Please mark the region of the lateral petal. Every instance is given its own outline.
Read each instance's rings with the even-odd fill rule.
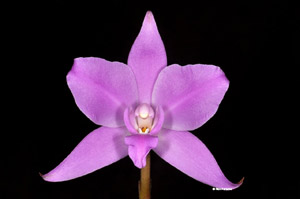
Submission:
[[[90,58],[78,58],[74,60],[74,64],[67,76],[67,83],[74,97],[76,104],[83,113],[96,124],[111,127],[117,127],[124,126],[123,115],[125,108],[128,107],[133,106],[138,100],[137,86],[134,75],[130,68],[125,64],[118,62],[110,62],[100,58],[88,57]]]
[[[203,65],[199,64],[182,66],[175,64],[163,69],[159,75],[153,90],[152,101],[155,106],[159,105],[163,107],[165,114],[164,124],[163,127],[169,129],[181,131],[185,131],[197,129],[212,117],[216,112],[229,86],[229,82],[224,73],[219,67],[211,65]]]

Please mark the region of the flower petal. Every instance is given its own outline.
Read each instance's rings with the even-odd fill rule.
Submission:
[[[150,132],[150,135],[157,135],[160,131],[163,125],[164,119],[164,112],[161,106],[158,106],[156,109],[155,118],[153,122],[153,128]]]
[[[133,45],[129,54],[128,60],[128,64],[132,69],[136,77],[137,82],[138,86],[140,99],[141,103],[146,103],[150,104],[152,90],[154,84],[161,69],[167,65],[167,60],[164,45],[161,38],[159,33],[152,13],[148,11],[144,19],[142,27],[139,34],[136,39]]]
[[[134,75],[130,68],[124,64],[117,62],[110,62],[103,59],[90,57],[91,58],[79,58],[75,59],[73,67],[67,76],[67,83],[75,99],[76,104],[83,113],[96,124],[111,127],[119,127],[124,125],[123,114],[126,107],[131,106],[137,102],[138,98],[137,87]]]
[[[135,114],[132,109],[132,108],[129,107],[125,109],[124,114],[124,123],[128,131],[133,134],[138,134],[138,130],[137,132],[138,127],[135,120]]]
[[[231,183],[224,175],[218,165],[215,159],[211,153],[203,143],[195,136],[189,132],[177,131],[170,130],[164,129],[159,135],[159,142],[157,146],[154,150],[158,155],[173,166],[189,176],[201,182],[217,188],[228,188],[232,189],[236,188],[240,186],[242,182],[235,184]]]
[[[115,162],[126,156],[128,153],[128,148],[124,142],[126,128],[116,128],[100,127],[89,134],[85,137],[65,159],[54,169],[48,173],[42,176],[46,181],[50,181],[54,182],[70,180],[85,175]]]
[[[191,130],[198,128],[211,118],[215,113],[229,86],[229,82],[223,72],[219,67],[211,65],[199,65],[201,64],[182,66],[175,64],[167,67],[161,71],[155,84],[152,97],[153,106],[159,105],[163,106],[165,113],[164,128],[166,128],[180,131]]]
[[[125,137],[125,143],[129,146],[128,148],[128,152],[129,156],[132,160],[136,167],[141,168],[145,167],[146,165],[146,157],[150,150],[156,147],[158,142],[158,138],[156,136],[144,135],[133,135]]]

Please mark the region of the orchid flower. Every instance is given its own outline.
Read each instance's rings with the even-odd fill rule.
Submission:
[[[152,150],[170,164],[189,176],[201,182],[214,187],[235,189],[240,186],[242,182],[235,184],[231,182],[225,177],[212,154],[200,140],[189,131],[199,128],[215,114],[229,86],[229,82],[221,69],[217,66],[200,64],[181,66],[177,64],[167,65],[166,52],[152,13],[148,11],[145,17],[140,31],[130,51],[127,64],[112,62],[99,58],[76,58],[73,66],[67,77],[67,83],[80,110],[92,121],[101,126],[87,135],[63,161],[53,170],[42,176],[44,180],[54,182],[70,180],[88,174],[113,163],[129,155],[136,167],[141,168],[146,167],[146,156]]]

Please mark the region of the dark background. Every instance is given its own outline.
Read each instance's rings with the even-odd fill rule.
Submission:
[[[9,77],[3,84],[5,95],[3,109],[7,111],[9,130],[2,130],[4,136],[9,135],[9,140],[2,138],[2,157],[0,187],[0,198],[104,198],[138,198],[137,183],[139,179],[139,171],[128,157],[86,176],[66,182],[52,183],[43,181],[39,174],[48,172],[61,162],[86,135],[97,127],[79,111],[67,86],[65,78],[73,63],[74,58],[92,56],[125,63],[132,44],[138,34],[147,9],[152,11],[165,46],[169,64],[177,63],[181,65],[201,63],[219,65],[230,80],[230,87],[216,115],[193,133],[206,144],[215,157],[224,173],[230,181],[237,182],[245,176],[244,185],[233,191],[214,191],[209,187],[187,176],[168,164],[152,152],[152,198],[296,198],[299,194],[299,171],[297,160],[299,112],[298,105],[299,79],[297,69],[300,63],[296,60],[298,43],[297,27],[299,23],[296,6],[287,1],[199,1],[143,2],[111,1],[107,2],[97,1],[53,1],[10,5],[9,21],[4,18],[6,36],[2,39],[8,43],[5,53],[10,55],[4,58],[9,63],[6,68],[10,71],[2,75],[2,79]]]

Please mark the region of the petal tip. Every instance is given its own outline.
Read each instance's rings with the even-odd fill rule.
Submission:
[[[50,181],[47,174],[43,174],[39,172],[40,177],[45,181],[51,182],[51,179]]]
[[[147,11],[143,22],[143,26],[145,29],[146,27],[148,31],[151,29],[156,29],[155,26],[156,28],[156,24],[153,13],[151,11]]]
[[[243,184],[245,177],[241,177],[243,178],[237,183],[239,186]]]
[[[48,173],[47,174],[43,174],[39,172],[39,174],[44,181],[51,182],[56,182],[60,181],[50,177],[52,176],[52,177],[54,176]]]
[[[154,19],[154,18],[153,14],[150,10],[146,12],[146,16],[145,19],[150,20]]]
[[[234,187],[231,188],[234,189],[238,188],[242,185],[245,178],[243,176],[242,179],[237,183],[236,183]]]
[[[38,172],[39,176],[44,180],[47,181],[45,177],[45,175],[44,175],[40,172]]]

